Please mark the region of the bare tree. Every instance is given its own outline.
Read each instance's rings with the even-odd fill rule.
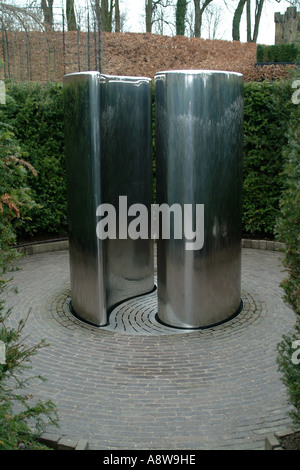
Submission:
[[[146,28],[146,32],[152,32],[153,17],[153,13],[154,9],[153,0],[145,0],[145,14]]]
[[[0,19],[2,29],[7,29],[16,30],[20,29],[20,27],[27,31],[30,29],[43,29],[44,25],[42,15],[36,12],[33,12],[30,8],[15,6],[15,5],[3,2],[0,2],[0,10],[1,14]]]
[[[195,17],[194,32],[194,36],[197,37],[201,37],[201,31],[203,14],[208,5],[214,0],[194,0]]]
[[[247,0],[246,3],[246,12],[247,30],[247,42],[251,42],[251,0]]]
[[[53,0],[41,0],[41,7],[43,12],[45,27],[51,29],[53,29]]]
[[[264,0],[256,0],[255,9],[255,22],[253,35],[252,40],[252,42],[256,42],[258,37],[259,27],[260,22],[263,8],[264,4]]]
[[[112,32],[113,28],[113,11],[114,7],[113,0],[95,0],[94,4],[94,8],[97,20],[100,22],[102,31],[111,32]]]
[[[300,8],[300,0],[284,0],[292,6],[297,6],[295,7]],[[279,3],[282,1],[280,0],[275,0]]]
[[[77,29],[77,24],[75,10],[74,0],[66,0],[66,11],[67,23],[68,31],[76,31]]]
[[[186,19],[186,27],[187,35],[191,37],[194,37],[194,33],[195,19],[194,10],[190,8],[189,7],[187,12]]]
[[[115,0],[115,32],[120,32],[121,30],[121,18],[120,11],[119,0]]]
[[[234,13],[232,27],[232,36],[233,40],[240,40],[240,25],[241,19],[245,5],[246,3],[247,27],[247,42],[256,42],[257,40],[262,12],[264,4],[264,0],[255,0],[255,18],[253,34],[252,35],[251,28],[251,0],[240,0]]]
[[[154,23],[158,23],[161,34],[162,32],[164,24],[171,25],[173,23],[165,18],[165,11],[168,7],[173,6],[173,0],[145,0],[145,13],[146,31],[151,33]]]
[[[218,33],[218,29],[222,22],[222,18],[223,14],[222,9],[218,6],[211,5],[206,8],[205,13],[206,14],[204,14],[206,27],[208,34],[209,39],[216,39],[216,37]]]

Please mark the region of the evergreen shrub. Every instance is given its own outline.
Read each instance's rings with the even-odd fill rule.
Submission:
[[[25,209],[17,234],[19,239],[46,233],[63,236],[67,234],[67,211],[64,142],[63,92],[61,84],[50,83],[46,85],[35,83],[9,83],[7,87],[7,104],[0,107],[0,119],[12,125],[27,161],[36,169],[38,176],[29,175],[29,184],[38,207],[28,213]],[[279,201],[283,186],[282,163],[282,149],[287,143],[287,129],[291,107],[291,85],[289,81],[278,81],[280,82],[244,83],[245,114],[244,125],[244,177],[243,200],[243,233],[252,236],[273,236],[274,227],[279,209]],[[153,150],[154,202],[155,194],[156,167],[155,163],[154,94],[153,95]]]
[[[290,44],[285,44],[267,45],[257,44],[257,62],[269,62],[276,63],[280,62],[287,63],[295,63],[299,58],[299,47],[294,43]]]
[[[19,238],[27,237],[39,233],[51,233],[63,235],[67,233],[66,196],[64,144],[63,101],[62,85],[54,83],[43,84],[39,83],[9,83],[7,87],[7,94],[6,105],[0,107],[0,120],[8,123],[13,126],[16,137],[20,142],[23,154],[28,162],[36,169],[38,177],[29,174],[29,184],[32,190],[34,198],[38,206],[29,212],[24,209],[23,216],[24,223],[19,226],[17,233]]]
[[[287,143],[287,133],[291,110],[293,105],[291,101],[292,90],[290,81],[280,81],[276,82],[245,83],[244,88],[244,155],[243,162],[244,166],[243,197],[243,232],[250,235],[261,236],[273,236],[275,223],[279,213],[279,202],[283,187],[283,159],[282,152]]]

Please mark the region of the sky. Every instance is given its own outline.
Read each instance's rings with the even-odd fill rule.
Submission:
[[[275,41],[275,27],[274,16],[275,12],[284,13],[289,5],[288,0],[265,0],[259,30],[258,43],[272,45]],[[120,7],[121,13],[126,11],[126,20],[124,28],[124,32],[145,32],[145,0],[120,0]],[[210,6],[221,8],[223,13],[222,21],[218,28],[217,32],[216,39],[232,40],[232,21],[234,10],[239,0],[213,0]],[[240,30],[240,40],[246,43],[246,15],[244,10]],[[66,0],[54,0],[55,11],[61,16],[62,6],[66,4]],[[75,0],[75,5],[81,6],[85,8],[90,1],[92,2],[95,0]],[[32,0],[9,0],[18,5],[32,3]],[[209,37],[203,26],[201,35],[205,40]],[[174,21],[174,17],[175,13],[174,9],[169,9],[170,13],[170,20]],[[254,0],[251,0],[252,10],[252,17],[254,13]],[[165,29],[163,34],[172,34],[170,30]],[[193,0],[189,0],[191,10],[193,10]],[[299,5],[298,10],[300,10],[300,0],[298,0]],[[36,0],[37,4],[40,4],[40,0]],[[173,34],[175,34],[175,28],[173,28]],[[174,5],[177,0],[173,0]],[[255,24],[253,19],[252,26]]]
[[[279,3],[275,0],[266,0],[263,10],[261,19],[258,39],[257,43],[268,44],[274,44],[275,40],[275,30],[274,13],[277,12],[284,13],[289,5],[288,1],[282,0]],[[144,19],[144,10],[145,0],[121,0],[121,5],[126,6],[127,12],[126,31],[131,32],[145,32]],[[224,5],[224,0],[214,0],[211,5],[220,5],[224,12],[224,18],[218,30],[217,39],[232,40],[232,36],[231,32],[234,7],[237,3],[237,0],[227,0],[228,10]],[[240,30],[241,32],[241,41],[246,42],[245,23],[245,15],[244,13]],[[202,37],[207,38],[207,34],[203,30]]]

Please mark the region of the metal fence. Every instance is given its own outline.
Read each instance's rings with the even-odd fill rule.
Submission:
[[[0,38],[1,42],[0,51],[0,59],[2,63],[0,69],[0,78],[16,81],[28,81],[35,80],[44,82],[49,81],[61,81],[65,73],[78,72],[85,70],[94,70],[101,71],[101,34],[100,17],[88,6],[77,13],[77,30],[68,31],[66,12],[62,9],[55,8],[52,27],[47,27],[44,22],[41,7],[18,9],[12,12],[3,12],[0,22]]]

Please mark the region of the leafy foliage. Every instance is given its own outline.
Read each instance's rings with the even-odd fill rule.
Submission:
[[[280,202],[280,215],[277,221],[275,229],[279,240],[284,241],[286,246],[284,264],[289,277],[281,283],[285,291],[285,299],[291,306],[296,313],[300,316],[300,238],[299,234],[300,220],[300,149],[299,145],[300,139],[300,109],[298,104],[294,110],[288,137],[288,145],[284,152],[284,168],[283,175],[285,179],[284,190]]]
[[[29,182],[34,198],[38,205],[32,210],[24,210],[17,232],[19,238],[44,232],[61,235],[67,234],[67,212],[63,122],[64,122],[62,85],[50,83],[45,86],[37,83],[8,84],[7,105],[0,108],[0,117],[5,118],[14,128],[27,161],[35,167],[39,177],[29,176]],[[282,161],[282,149],[287,143],[287,128],[292,103],[290,82],[280,82],[245,83],[244,90],[245,111],[244,140],[243,232],[250,235],[273,235],[274,226],[279,210],[279,200],[283,188]],[[154,92],[153,94],[153,157],[154,201],[156,172],[155,163]]]
[[[283,62],[296,62],[299,57],[299,49],[295,43],[290,44],[285,44],[267,45],[257,44],[257,61],[260,62],[276,62],[274,63]]]
[[[2,313],[4,305],[1,301],[0,308],[0,340],[4,342],[6,351],[6,359],[5,364],[0,364],[0,450],[6,450],[31,449],[36,450],[46,448],[39,443],[38,438],[48,424],[57,425],[58,421],[57,414],[55,406],[51,400],[33,402],[33,396],[29,393],[22,393],[22,390],[30,386],[31,382],[37,380],[45,380],[40,376],[23,376],[22,374],[31,368],[31,357],[37,354],[38,350],[48,345],[44,340],[33,346],[27,346],[22,338],[22,332],[26,323],[26,319],[20,321],[17,329],[7,327],[6,322],[10,312]],[[32,429],[33,424],[35,429]]]
[[[32,192],[28,184],[28,169],[36,177],[36,171],[23,157],[20,145],[16,138],[11,126],[0,121],[0,235],[0,276],[4,273],[16,257],[16,253],[11,249],[11,245],[15,243],[16,239],[16,228],[24,220],[21,214],[21,210],[25,208],[29,210],[36,206],[32,198]]]
[[[288,335],[284,335],[282,340],[277,347],[278,352],[277,361],[279,370],[282,374],[281,378],[287,389],[288,399],[293,408],[289,413],[295,427],[299,429],[300,423],[300,364],[298,361],[300,353],[295,349],[294,345],[299,345],[300,333],[300,325],[298,321],[292,334]],[[293,356],[295,359],[293,362]],[[297,346],[299,350],[299,346]]]
[[[38,349],[46,345],[44,341],[34,346],[26,346],[22,335],[26,320],[21,320],[16,329],[7,326],[10,310],[4,313],[5,302],[1,297],[8,286],[7,272],[13,271],[13,262],[17,256],[17,251],[11,247],[16,239],[16,231],[17,225],[22,219],[22,212],[36,207],[27,184],[28,171],[36,177],[36,171],[33,166],[24,159],[20,146],[11,126],[0,121],[0,275],[0,341],[5,347],[5,363],[0,362],[0,450],[25,449],[42,449],[37,440],[38,435],[48,423],[56,424],[57,420],[55,407],[51,401],[32,403],[30,394],[25,394],[20,391],[29,385],[32,379],[42,379],[42,377],[22,377],[22,373],[30,368],[31,357],[37,353]],[[33,433],[29,426],[34,422],[37,433]]]
[[[22,149],[27,161],[35,168],[38,174],[38,179],[31,175],[28,179],[37,206],[29,209],[25,208],[23,212],[23,220],[27,222],[20,224],[17,232],[18,236],[28,236],[37,232],[66,233],[67,227],[67,215],[64,149],[64,139],[63,106],[62,85],[50,83],[45,86],[39,83],[10,83],[8,86],[6,106],[0,108],[0,119],[5,120],[13,126],[16,136],[20,142]]]
[[[274,228],[276,219],[279,213],[279,201],[283,186],[283,177],[282,172],[283,166],[282,151],[287,142],[288,123],[292,106],[291,98],[292,92],[290,81],[280,82],[247,83],[244,87],[244,171],[243,198],[243,231],[252,235],[273,235]]]
[[[177,0],[176,9],[176,34],[178,35],[182,35],[182,37],[185,33],[185,24],[186,20],[187,8],[188,1],[186,0]]]
[[[300,150],[299,146],[300,136],[300,105],[294,105],[288,135],[288,144],[283,153],[284,161],[284,168],[283,175],[285,179],[284,188],[280,202],[280,214],[277,221],[275,229],[278,239],[285,242],[285,251],[283,263],[287,273],[287,277],[281,284],[284,290],[284,300],[289,304],[296,314],[296,321],[293,333],[286,335],[278,345],[278,355],[277,360],[279,365],[279,369],[282,373],[282,380],[287,388],[289,401],[293,406],[293,410],[290,414],[296,427],[300,427],[300,364],[299,360],[300,352],[300,238],[299,234],[300,220]],[[297,346],[299,352],[292,346]],[[295,354],[295,361],[291,360]]]

